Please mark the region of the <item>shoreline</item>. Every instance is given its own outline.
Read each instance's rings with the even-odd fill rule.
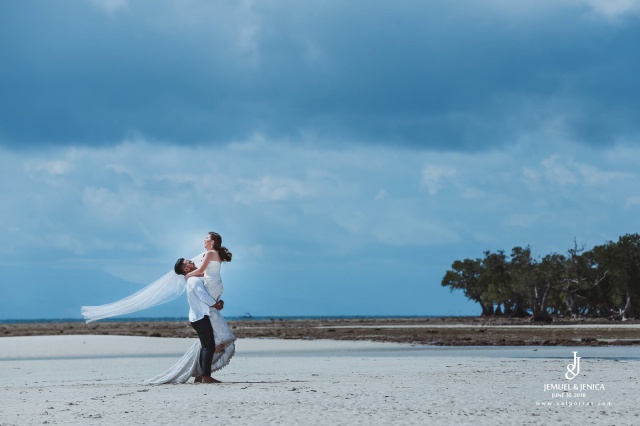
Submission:
[[[278,318],[258,320],[248,319],[229,321],[229,325],[237,338],[270,338],[308,340],[339,340],[402,343],[435,346],[640,346],[640,320],[632,320],[623,322],[604,319],[558,319],[548,324],[531,323],[526,319],[466,317],[428,317],[378,318],[365,317],[359,318],[311,319],[292,319]],[[0,324],[0,337],[63,335],[107,335],[188,338],[195,338],[195,333],[186,320],[167,321],[121,321],[85,323],[81,322],[32,322]]]
[[[581,358],[593,360],[619,360],[640,362],[640,355],[635,347],[627,346],[583,347],[579,348],[527,346],[437,346],[365,341],[345,341],[321,339],[308,340],[251,338],[244,338],[236,340],[239,351],[237,355],[244,357],[262,357],[267,356],[290,357],[343,357],[428,357],[464,358],[551,359],[565,359],[575,349],[579,350]],[[51,335],[47,336],[19,336],[0,339],[0,362],[23,361],[50,361],[127,358],[165,358],[175,360],[182,356],[197,337],[191,339],[130,336],[78,335]]]

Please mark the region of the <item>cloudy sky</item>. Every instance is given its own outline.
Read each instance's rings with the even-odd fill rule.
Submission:
[[[133,292],[170,270],[176,258],[199,254],[206,231],[217,230],[235,257],[224,269],[226,315],[476,315],[475,305],[439,285],[453,260],[481,256],[483,251],[530,245],[535,253],[564,252],[576,241],[589,247],[637,231],[640,208],[640,53],[640,3],[632,0],[525,0],[350,2],[151,0],[32,1],[4,0],[0,10],[0,318],[46,318],[79,317],[80,305],[106,303]],[[186,316],[184,301],[144,315]]]

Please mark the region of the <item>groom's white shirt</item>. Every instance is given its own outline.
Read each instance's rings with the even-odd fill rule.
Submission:
[[[190,277],[187,281],[186,287],[188,303],[189,303],[189,321],[194,322],[204,318],[205,315],[209,315],[210,309],[217,301],[209,295],[204,286],[203,280],[199,277]]]

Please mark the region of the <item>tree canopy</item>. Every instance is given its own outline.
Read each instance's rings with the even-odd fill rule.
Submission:
[[[628,234],[619,238],[617,242],[610,241],[587,250],[576,243],[564,254],[553,253],[540,257],[534,257],[530,247],[514,247],[508,256],[502,249],[496,252],[485,251],[483,258],[456,260],[445,274],[441,284],[453,290],[462,290],[467,298],[480,304],[482,316],[502,315],[516,317],[530,316],[535,321],[551,321],[554,315],[568,316],[609,317],[624,319],[636,317],[640,314],[640,234]]]

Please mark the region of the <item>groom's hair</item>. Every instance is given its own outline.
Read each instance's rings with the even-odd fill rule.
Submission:
[[[179,258],[176,262],[174,268],[174,272],[179,275],[184,275],[183,264],[184,258]]]

